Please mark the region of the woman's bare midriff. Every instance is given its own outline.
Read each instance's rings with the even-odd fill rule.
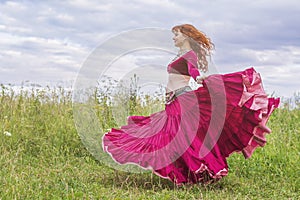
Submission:
[[[174,91],[175,90],[189,85],[190,77],[190,76],[178,74],[172,73],[170,73],[168,78],[167,89],[166,87],[166,92]]]

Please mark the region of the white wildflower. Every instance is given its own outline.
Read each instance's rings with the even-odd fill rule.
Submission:
[[[12,134],[10,132],[6,131],[4,131],[4,135],[8,136],[12,136]]]

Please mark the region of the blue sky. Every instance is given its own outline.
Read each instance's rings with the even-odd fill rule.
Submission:
[[[216,47],[213,57],[214,63],[220,73],[239,71],[251,66],[261,73],[266,91],[279,96],[292,96],[294,92],[300,91],[300,26],[299,22],[300,16],[300,4],[298,0],[222,0],[200,1],[193,0],[179,1],[157,0],[123,1],[119,0],[105,1],[88,0],[60,1],[56,0],[48,1],[0,1],[0,83],[20,84],[23,80],[41,84],[75,80],[78,72],[84,62],[94,49],[113,36],[125,31],[150,27],[155,27],[163,29],[171,29],[175,24],[190,23],[206,33],[213,41]],[[123,62],[130,62],[131,57]]]

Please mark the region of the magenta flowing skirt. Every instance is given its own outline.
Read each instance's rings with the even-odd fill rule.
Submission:
[[[146,116],[129,116],[127,124],[118,129],[114,128],[103,136],[103,149],[112,156],[115,161],[121,164],[132,163],[146,169],[151,169],[156,174],[164,178],[168,178],[176,184],[204,182],[209,183],[220,179],[228,174],[228,167],[226,159],[232,152],[242,152],[246,159],[250,157],[255,149],[260,146],[264,146],[266,142],[265,134],[272,132],[266,125],[272,111],[279,106],[279,98],[268,98],[263,89],[260,75],[252,67],[243,71],[229,74],[208,76],[203,83],[203,87],[185,93],[179,96],[173,101],[165,106],[165,110]]]

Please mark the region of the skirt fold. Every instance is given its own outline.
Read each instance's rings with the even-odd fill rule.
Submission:
[[[150,169],[159,176],[169,179],[177,184],[202,182],[207,183],[217,181],[228,174],[227,157],[234,152],[242,152],[245,158],[249,158],[257,147],[263,147],[266,143],[265,134],[272,132],[266,125],[271,114],[279,105],[279,98],[269,98],[263,89],[261,77],[252,67],[243,71],[221,75],[211,75],[205,79],[203,86],[193,91],[189,91],[179,96],[170,103],[166,105],[165,110],[155,113],[149,116],[129,116],[127,124],[118,129],[114,128],[103,136],[103,149],[111,155],[115,161],[121,164],[135,163],[144,168]]]

